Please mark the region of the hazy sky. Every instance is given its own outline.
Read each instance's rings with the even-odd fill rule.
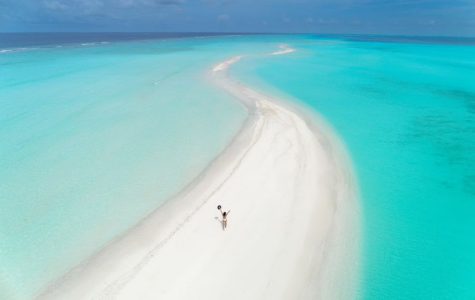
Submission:
[[[0,31],[178,31],[249,32],[293,32],[348,33],[403,34],[426,35],[468,35],[475,36],[475,0],[284,0],[0,0]]]

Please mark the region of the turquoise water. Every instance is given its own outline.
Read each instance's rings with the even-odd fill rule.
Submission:
[[[299,51],[286,56],[250,59],[235,67],[235,75],[245,82],[281,96],[290,96],[322,114],[329,121],[344,140],[354,162],[362,195],[363,247],[361,285],[358,299],[475,299],[475,46],[436,44],[437,39],[424,43],[379,42],[373,36],[372,41],[302,36],[282,40]]]
[[[208,83],[205,74],[210,65],[227,57],[228,53],[219,50],[219,41],[209,41],[205,39],[163,40],[91,45],[71,45],[60,48],[51,47],[6,53],[0,57],[0,299],[28,299],[49,283],[133,225],[193,180],[229,142],[247,116],[241,105]]]
[[[366,37],[258,36],[190,38],[164,40],[139,37],[117,37],[108,44],[102,44],[106,39],[96,35],[89,44],[86,36],[62,37],[60,46],[51,35],[38,49],[7,48],[0,55],[0,299],[27,299],[129,228],[193,180],[233,137],[246,117],[244,109],[226,94],[209,84],[206,75],[210,67],[234,55],[247,55],[233,70],[233,75],[258,89],[302,104],[321,113],[343,139],[354,162],[361,190],[363,233],[362,241],[361,284],[357,299],[475,299],[475,104],[475,47],[465,40],[405,39]],[[276,50],[282,42],[298,49],[295,53],[279,56],[262,55]]]

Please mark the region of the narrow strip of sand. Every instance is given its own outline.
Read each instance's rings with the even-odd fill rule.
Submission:
[[[355,187],[350,166],[337,141],[321,121],[306,118],[272,99],[227,77],[227,69],[242,57],[235,57],[214,67],[210,75],[215,83],[241,101],[249,110],[249,119],[230,145],[208,168],[200,177],[177,197],[159,208],[124,236],[81,265],[43,293],[39,298],[52,299],[344,299],[353,298],[357,282],[359,219]],[[231,211],[228,218],[228,227],[224,232],[219,219],[218,204]]]
[[[283,55],[288,54],[296,51],[294,49],[290,47],[286,44],[283,44],[279,46],[279,50],[276,51],[271,53],[271,55]]]

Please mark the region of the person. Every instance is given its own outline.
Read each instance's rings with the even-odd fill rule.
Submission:
[[[227,211],[223,211],[221,205],[218,205],[218,209],[220,212],[222,216],[222,222],[223,230],[225,230],[227,226],[227,216],[229,215],[230,211],[230,210],[226,212]]]

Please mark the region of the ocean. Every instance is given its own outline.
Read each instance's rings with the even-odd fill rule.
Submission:
[[[325,37],[309,35],[281,39],[298,51],[286,56],[256,58],[237,65],[233,73],[243,81],[282,98],[287,98],[321,114],[334,128],[346,145],[355,166],[361,197],[363,227],[360,290],[357,299],[475,299],[475,68],[475,39],[359,36]]]
[[[233,77],[261,91],[299,104],[322,115],[344,142],[355,166],[361,197],[363,235],[362,240],[360,287],[355,299],[475,299],[475,85],[475,39],[359,36],[276,35],[205,36],[201,35],[119,34],[0,34],[0,299],[28,299],[125,231],[188,185],[229,143],[246,118],[246,111],[238,102],[209,83],[206,72],[215,64],[236,55],[245,56],[232,70]],[[287,55],[264,56],[285,43],[298,51]]]
[[[53,44],[54,36],[40,45],[5,48],[0,59],[0,299],[28,299],[73,267],[130,228],[192,181],[226,146],[240,128],[246,117],[246,111],[239,103],[209,83],[204,76],[209,67],[228,56],[225,52],[215,54],[206,49],[211,42],[204,39],[140,39],[125,42],[120,39],[107,40],[107,35],[100,38],[95,33],[91,39],[84,35],[72,38],[74,42],[64,44],[64,38]]]

